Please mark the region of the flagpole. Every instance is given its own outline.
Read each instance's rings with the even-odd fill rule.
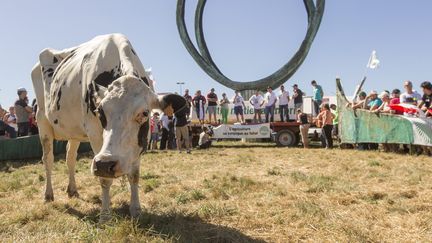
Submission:
[[[362,79],[360,83],[357,87],[353,96],[353,100],[351,101],[355,102],[356,98],[357,98],[358,94],[361,90],[367,78],[367,73],[369,68],[375,69],[379,66],[372,67],[373,62],[378,61],[378,63],[379,65],[379,62],[376,57],[376,52],[377,51],[373,50],[368,62],[368,63],[364,71],[363,79]],[[377,64],[373,64],[376,65],[378,65]]]

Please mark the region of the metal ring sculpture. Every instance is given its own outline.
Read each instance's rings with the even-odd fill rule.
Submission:
[[[192,42],[189,36],[184,19],[185,13],[185,0],[178,0],[177,3],[176,17],[177,25],[181,40],[190,54],[198,65],[212,78],[223,85],[236,90],[254,90],[259,89],[263,90],[268,86],[275,88],[282,84],[294,74],[304,61],[309,51],[313,41],[318,31],[324,12],[325,0],[316,0],[316,5],[314,0],[303,0],[305,5],[308,17],[308,25],[306,35],[300,47],[290,61],[288,62],[278,70],[269,76],[255,81],[240,82],[229,79],[222,73],[212,59],[205,40],[203,30],[203,14],[206,0],[199,0],[195,14],[195,35],[198,46],[198,50]]]

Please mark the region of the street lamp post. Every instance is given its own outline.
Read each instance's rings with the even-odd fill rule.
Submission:
[[[179,85],[180,92],[179,95],[183,94],[182,93],[182,85],[186,84],[184,83],[186,82],[178,82],[175,84]]]

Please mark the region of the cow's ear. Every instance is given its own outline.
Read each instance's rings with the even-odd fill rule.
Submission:
[[[39,59],[41,66],[54,66],[58,65],[60,57],[60,55],[54,53],[58,53],[58,51],[57,50],[46,48],[48,49],[44,49],[39,55]]]
[[[39,61],[41,66],[41,70],[44,78],[46,81],[50,82],[57,67],[60,61],[60,57],[54,53],[58,52],[52,49],[44,49],[39,55]]]

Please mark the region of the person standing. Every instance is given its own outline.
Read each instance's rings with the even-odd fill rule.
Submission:
[[[157,148],[157,143],[159,140],[159,127],[160,125],[159,114],[158,112],[154,112],[152,117],[150,121],[151,139],[151,148],[152,150],[156,150]]]
[[[312,98],[314,106],[314,116],[317,116],[320,112],[320,106],[321,106],[324,94],[322,87],[319,85],[317,83],[314,79],[311,83],[311,84],[313,87],[313,96]]]
[[[195,108],[195,110],[199,121],[202,125],[204,122],[205,114],[205,110],[206,98],[202,95],[200,90],[197,90],[197,91],[193,99],[192,98],[192,103]]]
[[[294,101],[294,106],[295,110],[301,109],[302,111],[303,105],[303,92],[299,89],[297,84],[294,84],[293,87],[293,95],[292,97]]]
[[[234,108],[234,112],[236,116],[237,122],[245,123],[244,122],[244,117],[243,112],[244,114],[243,108],[245,108],[246,107],[244,101],[243,97],[241,96],[240,91],[236,90],[235,92],[235,96],[233,98]],[[239,117],[241,117],[241,120],[239,120]]]
[[[228,123],[228,119],[229,107],[230,102],[225,93],[223,93],[222,96],[222,98],[219,103],[220,103],[221,109],[222,118],[222,122],[223,124],[227,124]]]
[[[333,120],[333,124],[332,135],[337,138],[338,138],[338,128],[339,114],[337,108],[338,107],[334,104],[331,104],[330,107],[331,111],[334,116]]]
[[[309,148],[309,142],[308,133],[310,126],[307,114],[303,113],[301,109],[299,107],[297,110],[297,120],[300,124],[301,122],[300,129],[300,130],[302,141],[304,148]]]
[[[282,84],[280,87],[280,91],[281,93],[279,96],[279,105],[280,121],[283,122],[284,122],[284,116],[286,117],[285,121],[288,122],[289,120],[288,106],[290,99],[288,90],[287,92]]]
[[[175,119],[175,132],[177,148],[181,154],[183,147],[183,143],[185,146],[188,154],[189,153],[190,153],[189,130],[188,125],[188,119],[187,121],[186,115],[187,111],[184,109],[174,113]]]
[[[28,105],[28,101],[27,92],[25,88],[19,88],[17,91],[18,96],[18,100],[16,101],[14,106],[16,115],[18,131],[18,137],[25,136],[29,135],[30,124],[29,119],[32,112],[32,108]]]
[[[274,114],[275,106],[277,99],[276,94],[273,92],[271,87],[267,87],[267,92],[265,96],[266,105],[264,110],[265,112],[266,123],[270,122],[274,122]],[[270,120],[269,118],[270,115]]]
[[[164,150],[167,148],[167,144],[169,132],[169,124],[170,120],[167,114],[164,113],[161,118],[160,121],[162,125],[162,136],[160,144],[160,150]]]
[[[417,91],[413,90],[412,83],[411,81],[405,81],[404,84],[405,92],[400,95],[400,103],[405,104],[409,104],[417,106],[422,97],[421,96]]]
[[[259,89],[258,91],[257,89],[254,95],[250,97],[249,101],[250,103],[254,108],[254,123],[258,123],[256,122],[262,123],[261,115],[262,113],[262,108],[265,102],[264,103],[264,99],[260,93]]]
[[[321,111],[318,115],[316,119],[320,121],[323,127],[322,128],[321,136],[322,146],[324,148],[329,149],[333,148],[332,132],[333,128],[333,123],[334,115],[331,113],[329,105],[327,103],[321,105]]]
[[[208,106],[209,120],[210,125],[212,122],[212,113],[213,115],[215,124],[217,121],[216,117],[217,105],[218,97],[216,93],[214,93],[215,89],[213,88],[212,87],[210,91],[207,95]]]
[[[183,96],[187,102],[189,112],[187,114],[187,118],[189,121],[189,119],[191,112],[190,110],[192,106],[192,96],[189,95],[189,89],[185,89],[185,92]]]

